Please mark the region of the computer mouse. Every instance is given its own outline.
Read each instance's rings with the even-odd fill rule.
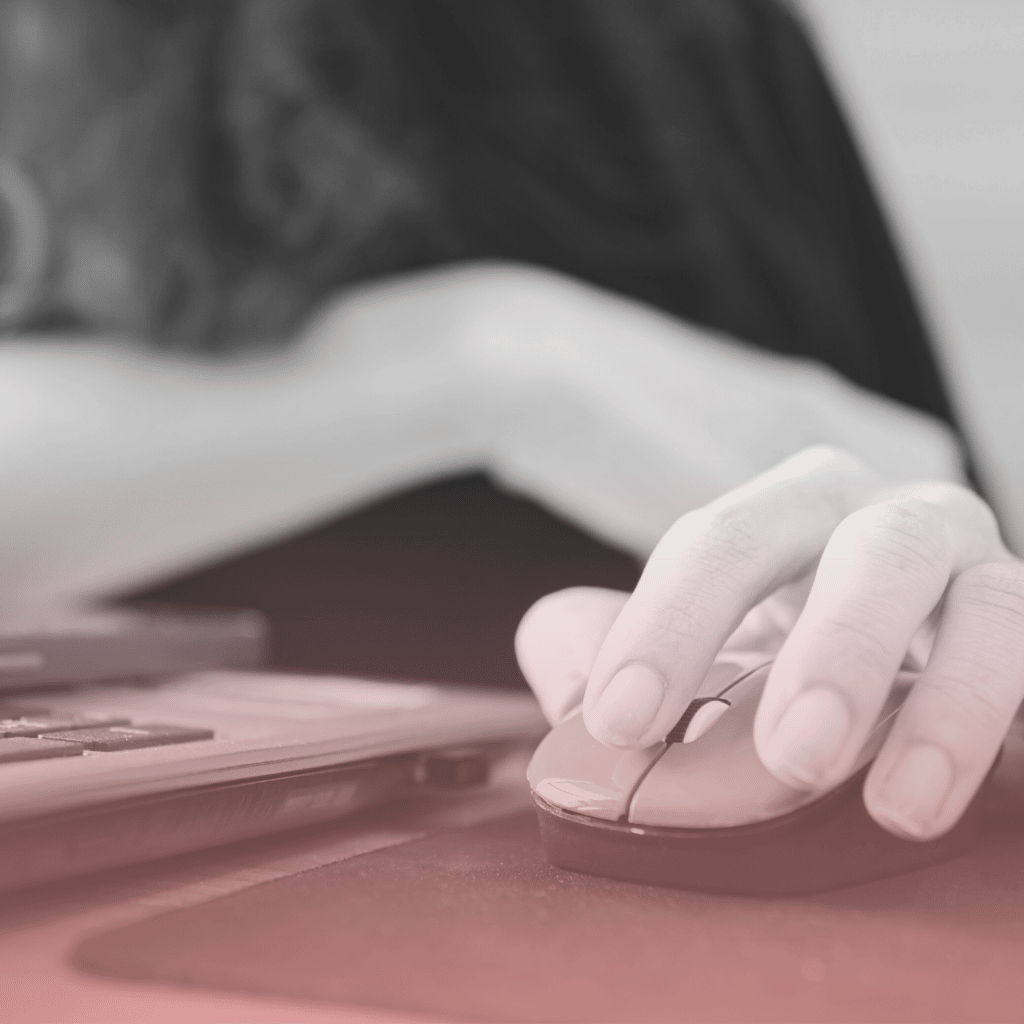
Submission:
[[[924,843],[901,839],[884,830],[868,815],[861,796],[864,779],[917,672],[902,671],[871,735],[846,779],[825,794],[792,789],[774,777],[760,762],[753,741],[753,720],[772,662],[754,653],[732,652],[718,658],[682,718],[662,742],[642,750],[612,749],[596,741],[585,728],[581,708],[568,716],[547,735],[535,752],[528,769],[545,855],[552,864],[582,872],[643,883],[718,893],[765,896],[797,894],[844,887],[925,867],[958,855],[975,840],[984,803],[980,792],[957,825],[942,837]]]

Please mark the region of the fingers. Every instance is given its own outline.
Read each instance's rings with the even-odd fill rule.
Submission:
[[[1024,694],[1024,566],[1016,559],[972,566],[959,575],[949,589],[931,659],[907,699],[865,782],[865,800],[869,813],[885,828],[909,839],[927,840],[945,833],[957,822],[989,771]]]
[[[587,727],[598,740],[616,746],[644,746],[659,740],[675,725],[723,645],[749,610],[768,594],[811,569],[837,525],[879,488],[878,478],[851,456],[827,448],[809,449],[708,506],[680,518],[655,549],[636,589],[613,624],[596,658],[586,691],[584,710]]]
[[[597,588],[580,587],[564,590],[541,598],[525,614],[516,633],[515,648],[519,665],[549,722],[554,726],[579,706],[595,658],[608,632],[629,596],[627,593]]]
[[[810,450],[715,503],[678,521],[655,551],[634,594],[624,601],[594,659],[583,705],[587,726],[598,739],[617,746],[645,746],[663,737],[677,721],[719,651],[749,610],[788,583],[795,594],[813,571],[814,580],[795,624],[777,655],[755,723],[754,743],[767,767],[793,787],[827,789],[847,776],[867,742],[908,651],[922,670],[871,769],[864,792],[868,810],[886,829],[911,839],[932,839],[954,826],[987,774],[1024,694],[1024,563],[1004,548],[993,512],[977,495],[954,483],[888,487],[842,452]],[[587,634],[592,646],[600,633]]]
[[[940,602],[951,579],[971,565],[988,558],[1000,557],[1003,550],[992,513],[979,498],[959,486],[938,484],[909,489],[902,496],[859,509],[842,522],[826,546],[802,614],[776,658],[755,721],[755,743],[764,765],[793,788],[828,788],[846,777],[871,732],[915,634]]]

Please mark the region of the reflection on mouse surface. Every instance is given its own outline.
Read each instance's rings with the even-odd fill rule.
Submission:
[[[763,656],[731,653],[718,659],[684,715],[663,743],[641,750],[624,751],[603,746],[586,731],[581,712],[573,714],[551,731],[536,751],[527,773],[537,807],[546,856],[556,865],[610,877],[697,890],[756,895],[794,894],[841,887],[917,869],[956,856],[973,841],[981,818],[981,799],[976,797],[957,826],[941,838],[922,844],[894,837],[870,819],[862,800],[863,780],[914,677],[902,672],[875,728],[846,780],[826,794],[791,789],[763,768],[753,744],[753,720],[771,665]]]

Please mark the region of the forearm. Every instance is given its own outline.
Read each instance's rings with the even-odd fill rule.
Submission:
[[[822,370],[719,338],[643,306],[545,271],[501,264],[447,268],[355,289],[332,304],[299,341],[282,354],[223,364],[163,360],[117,346],[21,344],[0,346],[0,611],[51,595],[98,595],[121,591],[281,535],[396,490],[442,474],[480,468],[617,546],[645,556],[674,520],[800,449],[820,442],[848,449],[891,480],[961,477],[960,453],[950,429],[923,415],[861,391]]]
[[[366,358],[374,340],[358,334],[379,327],[341,303],[289,352],[231,364],[199,363],[158,358],[123,347],[82,342],[5,344],[0,351],[0,609],[11,612],[46,601],[116,593],[284,534],[418,481],[480,465],[485,404],[466,367],[426,343],[422,355],[388,358],[387,338],[379,339],[384,358]]]

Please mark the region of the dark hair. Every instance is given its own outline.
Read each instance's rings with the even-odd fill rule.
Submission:
[[[861,384],[949,418],[949,410],[926,339],[868,183],[806,36],[780,0],[0,0],[0,13],[42,9],[78,36],[82,58],[63,67],[63,92],[38,75],[30,89],[7,86],[7,123],[28,125],[0,144],[38,184],[65,239],[98,225],[127,247],[135,285],[124,307],[103,311],[101,286],[75,297],[100,326],[126,328],[164,345],[212,350],[282,338],[322,295],[346,281],[449,260],[496,257],[548,265],[777,351],[816,356]],[[37,105],[56,98],[67,108],[42,119]],[[59,260],[50,291],[62,298]]]

